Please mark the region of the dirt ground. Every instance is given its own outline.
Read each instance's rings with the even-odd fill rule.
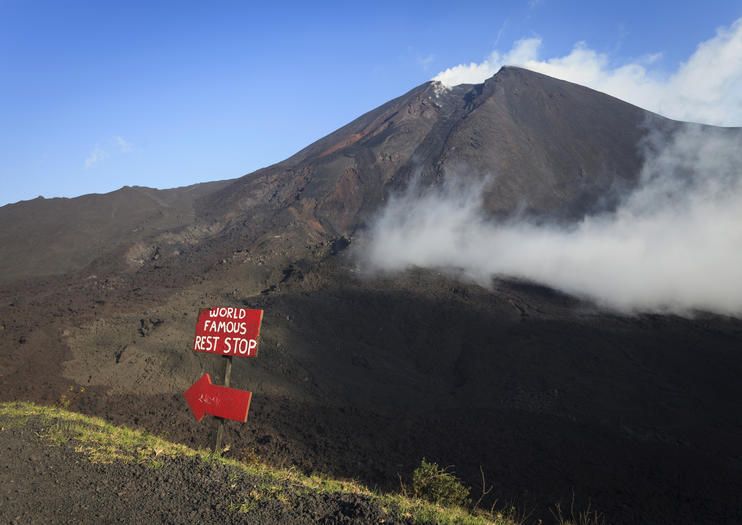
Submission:
[[[424,457],[453,468],[476,494],[481,484],[480,465],[495,497],[546,521],[554,504],[596,508],[613,524],[741,523],[742,463],[739,453],[742,426],[739,414],[742,323],[722,317],[618,316],[593,310],[580,302],[545,289],[517,283],[501,283],[493,290],[452,282],[431,272],[413,273],[392,282],[352,281],[347,268],[326,266],[313,270],[296,265],[290,279],[280,272],[261,283],[238,277],[246,266],[222,264],[193,286],[173,274],[168,287],[157,282],[137,291],[136,281],[105,288],[93,280],[74,280],[2,294],[1,400],[28,400],[49,404],[70,403],[70,408],[193,446],[211,446],[213,435],[209,422],[196,423],[184,400],[182,391],[206,371],[219,382],[222,360],[189,351],[197,308],[210,303],[242,305],[266,310],[258,358],[234,363],[231,386],[254,391],[247,424],[228,423],[225,438],[235,459],[259,457],[268,463],[358,480],[372,487],[395,490]]]
[[[23,426],[0,421],[0,522],[16,525],[62,523],[228,523],[272,523],[301,524],[324,523],[402,523],[383,511],[378,503],[362,495],[342,494],[303,493],[285,482],[280,498],[268,497],[248,497],[249,493],[258,494],[266,482],[262,479],[214,462],[206,464],[198,459],[165,457],[157,468],[131,462],[93,463],[83,454],[75,451],[72,443],[53,444],[41,437],[49,425],[31,417]],[[250,503],[249,509],[238,509],[247,498]]]

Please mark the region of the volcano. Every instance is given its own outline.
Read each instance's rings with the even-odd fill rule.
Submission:
[[[209,446],[213,438],[192,417],[182,393],[206,372],[220,384],[222,360],[190,351],[197,312],[207,306],[235,306],[264,309],[259,358],[234,363],[231,386],[254,392],[248,422],[225,424],[229,454],[351,478],[391,490],[425,458],[449,466],[478,492],[483,472],[496,497],[547,521],[555,503],[599,509],[611,523],[737,523],[742,521],[742,422],[739,403],[742,398],[742,320],[699,312],[694,318],[652,314],[620,315],[539,284],[503,278],[486,287],[420,268],[372,279],[359,273],[355,247],[390,197],[410,187],[433,188],[447,180],[497,174],[483,195],[483,207],[492,217],[527,216],[566,224],[615,207],[618,195],[637,186],[643,160],[639,146],[650,131],[669,135],[685,126],[591,89],[518,68],[506,67],[482,84],[448,87],[430,81],[373,110],[281,162],[236,179],[165,190],[129,186],[109,194],[22,202],[0,207],[0,398],[59,403],[189,444]]]

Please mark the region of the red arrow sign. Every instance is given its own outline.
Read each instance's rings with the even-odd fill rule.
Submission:
[[[216,385],[212,385],[208,372],[192,385],[185,393],[185,399],[199,422],[206,413],[222,418],[246,422],[251,399],[251,392]]]

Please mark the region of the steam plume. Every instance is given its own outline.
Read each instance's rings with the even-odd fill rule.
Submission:
[[[386,273],[416,266],[449,269],[488,286],[497,276],[511,276],[539,282],[623,312],[670,312],[688,316],[699,310],[742,317],[742,135],[736,130],[690,126],[684,128],[664,143],[659,134],[650,134],[645,145],[645,161],[637,190],[625,197],[615,212],[592,216],[568,227],[542,225],[526,221],[493,221],[482,208],[482,194],[488,180],[469,183],[451,181],[420,196],[415,190],[391,198],[371,228],[366,257],[370,269]]]
[[[542,40],[538,38],[526,38],[515,42],[510,50],[504,53],[495,50],[482,62],[456,65],[439,73],[432,79],[449,86],[464,83],[480,83],[493,75],[504,65],[519,66],[557,78],[581,84],[674,119],[720,125],[742,125],[742,91],[739,87],[742,80],[742,17],[727,27],[718,28],[716,35],[699,44],[693,54],[669,75],[664,75],[660,66],[662,52],[647,55],[631,62],[615,66],[608,55],[591,49],[585,42],[577,42],[568,55],[543,59],[540,55]]]

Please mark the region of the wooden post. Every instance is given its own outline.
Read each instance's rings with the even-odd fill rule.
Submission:
[[[217,418],[217,430],[215,446],[214,451],[217,454],[221,455],[222,444],[224,429],[224,422],[223,418]],[[225,364],[224,379],[224,386],[229,388],[230,384],[232,361],[232,356],[231,355],[227,356],[223,356],[226,360]]]

